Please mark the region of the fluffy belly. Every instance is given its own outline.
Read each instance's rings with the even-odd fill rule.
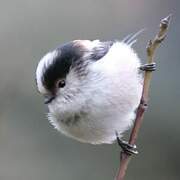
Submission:
[[[72,138],[82,142],[94,144],[111,143],[115,140],[116,140],[116,132],[121,136],[123,132],[127,130],[129,128],[133,121],[134,117],[134,113],[129,113],[122,116],[123,115],[119,113],[113,114],[115,113],[111,114],[106,113],[97,115],[89,114],[86,112],[81,112],[81,113],[70,115],[72,116],[61,118],[63,117],[58,117],[52,114],[49,115],[49,119],[52,124],[53,124],[55,128],[64,134]]]

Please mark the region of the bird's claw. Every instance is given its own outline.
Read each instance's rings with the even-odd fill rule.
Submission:
[[[141,65],[140,68],[140,70],[145,71],[155,71],[156,69],[156,63],[153,62],[153,63]]]
[[[122,148],[123,152],[124,152],[129,155],[137,155],[138,153],[137,148],[135,144],[133,145],[132,145],[127,142],[120,139],[116,133],[118,145]]]

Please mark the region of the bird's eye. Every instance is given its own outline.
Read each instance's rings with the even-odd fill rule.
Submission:
[[[59,88],[63,88],[64,87],[66,83],[65,84],[65,80],[59,80],[57,83],[57,87]]]

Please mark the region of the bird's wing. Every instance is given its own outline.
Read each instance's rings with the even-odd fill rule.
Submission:
[[[102,42],[98,40],[93,41],[91,42],[94,43],[94,47],[92,49],[90,53],[90,58],[94,61],[100,60],[102,58],[107,54],[110,48],[111,48],[114,43],[115,42],[111,41]]]

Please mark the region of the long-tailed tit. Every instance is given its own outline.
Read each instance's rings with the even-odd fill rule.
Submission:
[[[154,70],[154,65],[141,67],[140,59],[132,48],[132,44],[135,42],[134,37],[136,36],[130,36],[121,41],[112,41],[102,42],[98,40],[91,41],[89,40],[76,40],[63,45],[48,53],[40,60],[36,72],[36,78],[38,90],[45,98],[45,104],[47,104],[49,110],[48,117],[49,120],[57,130],[68,136],[80,141],[93,144],[112,143],[117,137],[116,132],[121,139],[123,132],[127,130],[132,124],[135,117],[135,111],[139,104],[142,92],[142,76],[139,69],[146,70]]]

